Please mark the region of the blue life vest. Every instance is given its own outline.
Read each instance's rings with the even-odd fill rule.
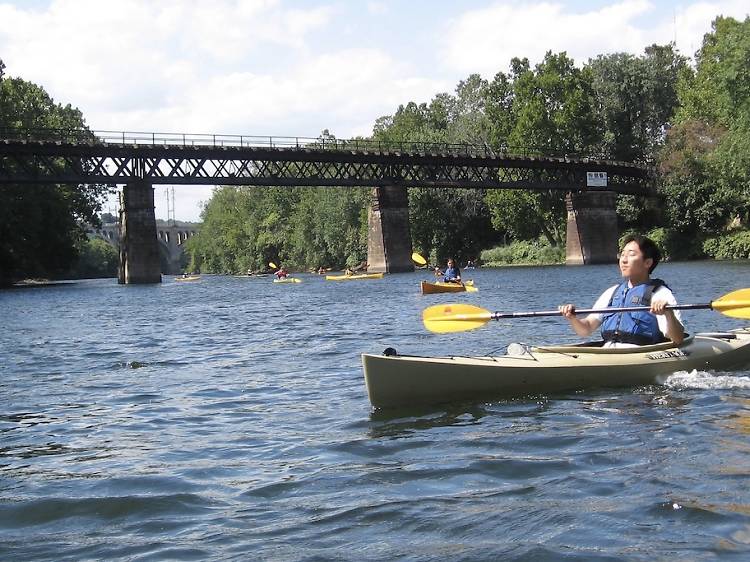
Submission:
[[[601,327],[601,334],[605,341],[628,343],[639,345],[646,345],[666,341],[659,328],[657,317],[646,310],[644,311],[620,312],[610,313],[604,317]],[[607,308],[641,306],[650,307],[652,294],[658,287],[667,285],[661,279],[653,279],[645,283],[630,288],[626,281],[616,288],[609,303]]]
[[[447,268],[444,274],[444,282],[455,281],[460,275],[460,271],[456,266],[451,268]]]

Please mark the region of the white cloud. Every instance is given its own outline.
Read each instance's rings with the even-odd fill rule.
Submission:
[[[692,57],[701,47],[704,35],[712,30],[710,24],[718,15],[736,18],[741,21],[750,14],[750,7],[746,0],[738,1],[731,0],[718,2],[700,2],[681,7],[675,10],[671,21],[666,22],[666,28],[672,27],[672,34],[666,33],[670,40],[676,40],[678,47],[684,55]]]
[[[690,57],[700,46],[703,34],[710,31],[710,22],[720,13],[743,19],[748,11],[746,3],[735,1],[692,3],[656,17],[658,11],[655,3],[644,0],[623,0],[607,6],[586,11],[576,11],[559,2],[538,2],[534,3],[498,2],[482,8],[465,12],[448,30],[443,47],[446,62],[453,68],[465,74],[477,72],[490,79],[497,71],[507,71],[511,57],[528,57],[532,65],[541,61],[546,51],[559,52],[564,51],[580,65],[597,55],[618,52],[643,53],[645,47],[653,43],[666,44],[676,38],[678,49]]]

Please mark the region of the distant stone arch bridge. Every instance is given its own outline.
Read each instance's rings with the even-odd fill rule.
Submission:
[[[187,257],[184,251],[184,243],[199,232],[202,223],[170,220],[166,221],[158,219],[155,222],[159,251],[161,274],[175,275],[183,272],[187,264]],[[104,240],[119,252],[120,248],[120,225],[116,222],[103,224],[100,229],[88,228],[89,237],[99,238]]]

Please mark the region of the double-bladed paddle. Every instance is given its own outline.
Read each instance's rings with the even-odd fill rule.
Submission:
[[[424,310],[422,315],[424,326],[429,330],[436,333],[446,333],[471,330],[482,326],[491,320],[510,318],[553,316],[561,315],[560,310],[548,311],[502,313],[504,312],[491,312],[477,306],[465,304],[443,304],[429,307]],[[710,303],[704,304],[698,304],[668,305],[667,308],[675,310],[700,309],[711,309],[722,313],[727,316],[746,319],[750,319],[750,287],[731,292]],[[576,309],[575,314],[624,312],[649,310],[649,307],[617,307],[601,309]]]

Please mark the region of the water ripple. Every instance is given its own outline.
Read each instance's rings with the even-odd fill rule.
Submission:
[[[370,409],[362,377],[360,354],[390,347],[415,354],[482,353],[516,342],[576,342],[567,325],[557,319],[495,323],[477,331],[440,336],[425,332],[418,313],[427,305],[450,300],[418,295],[418,272],[370,282],[337,284],[309,275],[296,287],[275,286],[268,280],[205,276],[197,284],[164,283],[158,286],[120,286],[110,280],[76,282],[41,290],[0,292],[5,328],[0,333],[0,498],[0,559],[7,560],[434,560],[743,560],[750,556],[750,371],[676,373],[660,384],[635,388],[377,411]],[[555,308],[564,287],[569,301],[590,306],[595,296],[590,287],[612,284],[612,267],[476,269],[473,276],[482,290],[469,301],[491,310]],[[748,274],[750,262],[660,264],[661,273],[684,302],[699,302]],[[686,313],[690,329],[723,330],[742,324],[711,311]]]

